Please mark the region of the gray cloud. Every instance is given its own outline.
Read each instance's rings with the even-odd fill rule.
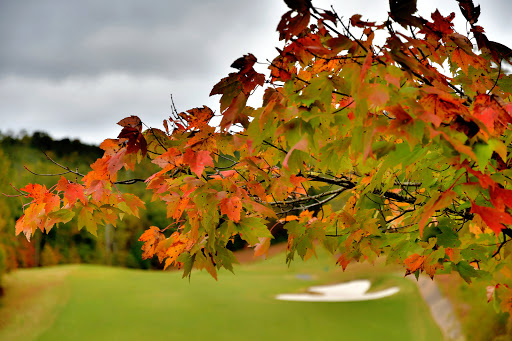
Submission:
[[[213,85],[232,70],[228,66],[241,55],[252,52],[261,60],[275,56],[274,46],[279,46],[276,26],[286,7],[282,0],[196,0],[192,1],[170,0],[86,0],[0,0],[0,107],[1,131],[26,129],[30,131],[45,130],[55,137],[78,137],[87,142],[99,143],[103,139],[116,136],[119,130],[115,123],[127,115],[138,115],[150,126],[161,127],[163,119],[169,116],[172,93],[179,110],[206,105],[218,111],[218,97],[207,97]],[[482,2],[482,13],[480,23],[485,29],[490,39],[512,46],[507,26],[512,8],[512,1],[487,0]],[[369,19],[383,21],[387,18],[388,0],[361,0],[354,2],[323,0],[313,0],[314,5],[327,9],[332,2],[339,14],[347,20],[352,14],[358,13]],[[418,8],[425,18],[438,7],[445,16],[454,11],[461,18],[456,0],[418,0]],[[459,30],[465,31],[465,23],[456,17]],[[260,65],[259,71],[265,71],[267,67]]]
[[[0,75],[15,74],[26,76],[46,77],[56,79],[78,74],[97,75],[106,72],[118,72],[186,77],[197,75],[205,75],[231,52],[231,45],[250,48],[252,34],[256,30],[271,34],[281,12],[274,11],[271,1],[153,1],[149,2],[137,0],[125,1],[73,1],[49,0],[15,1],[0,2]]]

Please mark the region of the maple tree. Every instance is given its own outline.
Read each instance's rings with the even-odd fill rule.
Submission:
[[[478,21],[481,9],[470,0],[457,0],[468,27],[466,34],[457,33],[453,25],[454,13],[444,17],[438,10],[427,19],[416,15],[416,0],[390,0],[389,18],[381,24],[364,20],[360,14],[344,20],[333,10],[317,9],[307,0],[285,0],[290,10],[283,15],[277,29],[285,45],[268,65],[270,77],[256,71],[257,58],[249,53],[231,64],[235,70],[213,87],[210,95],[220,95],[220,113],[205,107],[179,112],[173,107],[172,115],[163,121],[163,129],[148,128],[134,115],[118,122],[122,129],[117,139],[106,139],[100,146],[105,152],[86,175],[59,164],[74,179],[63,177],[51,188],[32,183],[18,190],[28,200],[22,217],[16,222],[16,234],[24,233],[29,240],[36,230],[47,232],[56,225],[76,218],[78,226],[95,234],[99,225],[113,224],[127,214],[136,216],[145,203],[121,186],[142,182],[152,194],[152,198],[166,203],[169,226],[149,226],[142,235],[144,258],[158,257],[166,266],[181,266],[187,277],[193,267],[207,270],[215,279],[219,268],[231,269],[236,260],[227,245],[237,234],[255,249],[257,256],[267,252],[275,225],[282,225],[288,232],[287,260],[312,257],[320,245],[338,256],[337,263],[345,269],[352,261],[372,261],[385,254],[387,262],[404,264],[406,274],[429,274],[456,272],[469,283],[476,277],[489,283],[489,296],[505,310],[512,310],[512,269],[510,241],[512,237],[512,177],[511,164],[512,76],[505,74],[501,64],[512,61],[512,49],[488,39]],[[149,161],[161,169],[147,178],[120,180],[122,171],[144,166]],[[256,109],[246,103],[256,88],[265,86],[262,105]]]

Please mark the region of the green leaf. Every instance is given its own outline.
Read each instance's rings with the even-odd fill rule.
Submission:
[[[456,263],[456,268],[457,272],[459,272],[460,276],[469,284],[471,283],[473,278],[479,278],[481,273],[477,270],[475,268],[465,261],[462,261],[457,264]]]
[[[259,241],[258,237],[268,237],[273,238],[272,235],[268,229],[264,219],[259,218],[255,217],[247,217],[240,220],[239,224],[235,224],[242,239],[248,242],[249,245],[256,245]]]
[[[330,107],[332,97],[333,85],[332,81],[328,78],[330,74],[326,73],[322,73],[318,76],[311,79],[310,83],[303,91],[301,95],[297,97],[298,101],[308,107],[315,103],[319,107],[324,110]]]
[[[69,209],[61,209],[61,210],[54,212],[49,212],[48,217],[53,224],[60,223],[66,223],[70,221],[75,215],[75,212],[74,212]]]
[[[456,226],[454,222],[450,219],[442,218],[444,219],[439,219],[438,228],[441,232],[441,233],[437,235],[437,244],[444,247],[456,247],[460,246],[461,242],[460,243],[459,237],[456,231]]]
[[[87,231],[95,236],[97,236],[97,223],[94,218],[92,212],[92,210],[87,208],[88,207],[84,207],[80,212],[78,215],[77,219],[78,227],[79,230],[85,226],[85,227]]]

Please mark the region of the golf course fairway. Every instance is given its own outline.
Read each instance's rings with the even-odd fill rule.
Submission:
[[[69,265],[16,271],[6,276],[6,295],[0,301],[0,340],[39,340],[43,341],[68,340],[212,340],[357,340],[429,341],[442,340],[442,336],[414,282],[403,277],[403,272],[393,271],[379,262],[375,265],[365,264],[350,265],[345,273],[326,254],[319,252],[319,258],[303,262],[297,259],[289,268],[285,263],[283,253],[265,261],[235,266],[235,275],[225,271],[220,272],[217,282],[207,272],[194,271],[190,280],[182,279],[180,271],[145,271],[90,265]],[[401,290],[394,295],[377,300],[353,302],[292,302],[275,300],[276,295],[286,293],[303,293],[312,286],[340,283],[355,279],[368,279],[373,283],[370,292],[397,286]]]

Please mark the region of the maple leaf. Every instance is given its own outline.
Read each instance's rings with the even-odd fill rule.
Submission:
[[[471,25],[475,24],[477,22],[480,15],[480,5],[479,5],[475,7],[472,0],[457,0],[459,4],[460,9],[463,15],[466,19]]]
[[[283,167],[288,168],[288,163],[289,159],[292,154],[293,151],[296,150],[307,151],[308,142],[306,137],[304,137],[293,146],[288,152],[283,161]]]
[[[188,124],[187,129],[191,130],[196,128],[199,129],[207,125],[214,115],[214,113],[208,106],[204,106],[201,108],[188,109],[186,113],[180,113],[179,116],[185,120]]]
[[[512,225],[512,216],[505,212],[499,211],[498,209],[490,207],[476,205],[474,202],[471,202],[471,212],[479,215],[488,227],[497,235],[506,227],[502,224]]]
[[[205,167],[209,166],[210,167],[214,167],[213,159],[208,151],[201,151],[195,152],[189,148],[186,151],[183,158],[183,163],[188,164],[192,172],[198,176],[196,177],[201,177]]]
[[[87,203],[86,202],[85,193],[85,189],[82,185],[70,182],[66,178],[62,177],[57,184],[56,189],[60,191],[64,192],[64,205],[73,207],[76,202],[79,201],[83,204]]]
[[[446,191],[438,194],[429,200],[429,201],[425,206],[422,214],[418,224],[420,235],[423,235],[423,230],[428,219],[433,215],[435,211],[446,207],[451,204],[453,200],[457,195],[453,190],[450,189]]]
[[[294,11],[289,11],[282,16],[281,20],[278,25],[277,29],[280,34],[280,40],[287,40],[299,35],[303,31],[307,28],[310,20],[310,15],[309,11],[301,11],[293,17]]]
[[[512,121],[512,114],[506,109],[506,104],[502,102],[496,97],[484,94],[480,94],[475,99],[473,106],[473,116],[482,122],[488,130],[491,135],[500,134],[505,130]]]
[[[100,145],[99,147],[104,150],[106,155],[113,155],[117,153],[122,147],[122,142],[119,141],[119,139],[105,139]]]
[[[416,0],[389,0],[390,14],[391,18],[405,27],[406,25],[415,24],[417,22],[413,15],[417,10],[417,5]]]
[[[121,204],[126,205],[126,209],[124,211],[136,217],[139,217],[139,209],[145,207],[145,205],[143,201],[135,195],[130,193],[126,193],[122,195],[122,201],[118,203],[118,206],[121,206]]]
[[[122,141],[127,141],[127,149],[126,149],[128,153],[135,153],[140,150],[145,157],[147,150],[147,143],[143,135],[139,129],[131,127],[132,126],[128,126],[123,128],[118,137]]]
[[[259,257],[265,254],[265,258],[269,257],[268,256],[269,249],[271,244],[270,245],[271,238],[269,237],[259,237],[259,243],[255,244],[254,251],[254,257]]]
[[[97,236],[97,225],[98,223],[95,218],[93,214],[93,210],[92,207],[84,206],[80,211],[77,216],[77,225],[79,230],[85,227],[87,231],[95,236]]]
[[[123,119],[116,124],[120,125],[124,128],[132,128],[140,132],[142,131],[142,122],[139,117],[133,115],[131,116]]]
[[[489,191],[491,202],[496,209],[500,211],[505,211],[505,206],[512,209],[512,190],[509,190],[501,188],[497,186],[493,186],[491,187],[490,187]]]
[[[153,257],[160,242],[164,240],[165,238],[164,234],[160,230],[157,226],[152,226],[145,231],[138,240],[145,242],[141,248],[143,252],[142,257],[143,260],[152,258]]]
[[[303,12],[308,10],[312,7],[311,0],[284,0],[286,4],[290,9],[295,10],[299,12]]]
[[[241,74],[249,72],[257,61],[257,59],[254,55],[249,53],[249,54],[243,56],[234,61],[231,65],[232,68],[234,68],[238,69]]]
[[[406,264],[408,274],[409,273],[413,273],[419,270],[423,269],[423,265],[425,260],[425,256],[420,256],[420,255],[416,253],[411,255],[407,258],[404,261],[405,266]]]
[[[30,184],[19,190],[27,193],[27,196],[33,198],[35,202],[40,202],[45,199],[43,198],[45,197],[48,190],[47,190],[45,185],[35,184]]]
[[[341,254],[343,255],[340,255],[336,262],[337,265],[338,263],[341,267],[342,266],[343,271],[345,271],[348,265],[352,260],[353,259],[345,254]]]
[[[165,258],[164,271],[168,267],[177,262],[177,258],[187,249],[188,240],[185,236],[176,231],[165,241],[160,245],[165,245],[160,252],[163,252]]]
[[[225,198],[220,201],[220,207],[221,213],[227,215],[227,217],[237,223],[240,221],[241,214],[242,208],[242,204],[241,200],[238,196],[234,195]]]
[[[453,33],[453,26],[452,22],[455,16],[456,15],[452,12],[449,16],[445,17],[444,17],[440,14],[439,10],[435,9],[437,10],[433,13],[432,12],[431,18],[433,19],[433,23],[427,23],[427,27],[428,27],[433,31],[438,33],[442,35],[448,35],[452,33]]]
[[[168,148],[167,151],[160,155],[156,157],[152,160],[152,163],[156,164],[162,168],[166,167],[171,166],[171,167],[167,169],[167,171],[175,167],[180,165],[182,163],[183,159],[183,158],[178,157],[182,155],[180,151],[176,148]]]

